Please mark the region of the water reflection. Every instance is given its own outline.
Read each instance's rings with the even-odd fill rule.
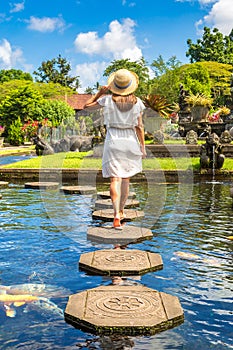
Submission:
[[[150,240],[134,244],[129,244],[128,248],[145,250],[161,254],[164,265],[163,270],[144,274],[138,282],[163,292],[178,296],[185,311],[185,321],[183,325],[151,337],[98,337],[85,333],[70,326],[60,316],[42,308],[27,308],[23,305],[17,307],[17,315],[13,318],[7,317],[1,303],[0,310],[0,337],[1,349],[124,349],[219,349],[232,349],[233,340],[232,329],[232,252],[233,244],[227,238],[232,232],[232,200],[229,196],[229,184],[225,183],[209,184],[202,183],[194,185],[182,184],[167,185],[159,184],[152,185],[148,194],[148,186],[132,184],[132,191],[135,191],[141,207],[146,213],[141,225],[152,228],[154,237]],[[60,191],[39,191],[27,189],[18,185],[12,185],[1,190],[2,198],[0,202],[0,284],[5,286],[31,284],[54,285],[74,293],[98,286],[112,281],[104,281],[101,276],[90,276],[77,268],[80,254],[102,248],[109,248],[113,245],[94,244],[87,239],[87,230],[89,226],[97,224],[91,218],[94,200],[93,196],[74,195],[64,196]],[[57,295],[51,295],[48,299],[63,311],[66,307],[67,296],[61,298]],[[176,252],[191,254],[196,258],[184,258]]]

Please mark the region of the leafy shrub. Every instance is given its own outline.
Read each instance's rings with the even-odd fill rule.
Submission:
[[[18,146],[22,144],[23,144],[24,140],[24,134],[22,128],[22,124],[20,118],[18,117],[19,118],[12,122],[13,123],[9,126],[8,133],[8,139],[7,137],[8,142],[12,145]]]

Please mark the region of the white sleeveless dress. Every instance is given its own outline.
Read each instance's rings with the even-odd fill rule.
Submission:
[[[123,112],[118,109],[111,95],[107,95],[97,100],[100,105],[104,107],[104,123],[107,129],[106,139],[105,139],[102,162],[102,174],[104,178],[113,177],[128,178],[142,171],[142,153],[140,149],[140,145],[134,127],[138,125],[138,118],[145,107],[140,98],[137,98],[137,103],[129,111]]]

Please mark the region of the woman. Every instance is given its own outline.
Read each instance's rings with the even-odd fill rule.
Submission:
[[[145,107],[140,99],[135,96],[134,93],[138,86],[138,77],[135,73],[125,69],[121,69],[109,75],[108,86],[104,86],[98,91],[96,95],[90,98],[84,107],[91,107],[102,106],[104,115],[104,124],[106,125],[107,131],[104,147],[102,162],[102,171],[103,177],[111,178],[110,187],[110,194],[114,211],[114,216],[113,227],[116,229],[122,229],[121,221],[125,218],[124,208],[129,192],[129,183],[130,177],[142,171],[142,160],[146,155],[144,137],[144,130],[142,120],[142,112]],[[105,94],[110,90],[112,94]]]

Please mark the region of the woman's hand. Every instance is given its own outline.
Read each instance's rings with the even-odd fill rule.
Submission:
[[[109,88],[108,86],[101,86],[101,88],[99,90],[99,94],[102,94],[100,95],[105,94],[108,92]]]
[[[142,159],[146,158],[147,154],[146,152],[145,145],[140,145],[140,147],[142,154]]]

